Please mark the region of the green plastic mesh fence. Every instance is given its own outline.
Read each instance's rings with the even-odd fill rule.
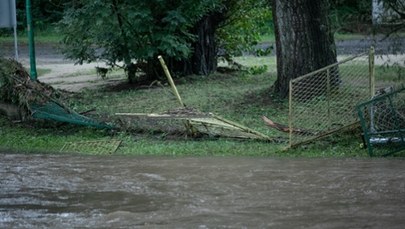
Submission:
[[[79,125],[90,126],[98,128],[102,128],[111,129],[112,127],[104,123],[95,120],[72,111],[69,111],[65,108],[53,102],[50,102],[43,105],[39,105],[33,104],[29,106],[32,112],[32,117],[38,119],[52,120],[55,121],[69,123]]]

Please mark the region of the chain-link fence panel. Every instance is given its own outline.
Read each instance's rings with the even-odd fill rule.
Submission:
[[[357,108],[361,123],[364,135],[364,143],[368,150],[370,156],[385,156],[405,149],[405,87],[401,89],[395,90],[392,88],[388,88],[384,90],[381,90],[380,95],[375,96],[374,98],[366,102],[359,104]]]
[[[357,121],[356,106],[358,103],[369,99],[374,87],[372,66],[374,58],[370,59],[368,54],[362,54],[357,56],[351,57],[339,62],[297,78],[290,81],[289,112],[290,146],[309,141],[315,139],[343,128],[349,126]]]

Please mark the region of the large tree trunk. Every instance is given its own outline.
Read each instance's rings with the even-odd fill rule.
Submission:
[[[288,97],[289,87],[289,81],[292,79],[320,68],[336,62],[336,50],[328,16],[329,8],[329,0],[323,0],[316,1],[310,0],[272,0],[273,16],[275,24],[276,45],[277,55],[277,79],[274,86],[275,92],[283,98]]]
[[[193,72],[194,74],[207,75],[217,70],[217,58],[216,60],[217,52],[217,48],[215,38],[215,32],[220,22],[219,17],[221,16],[216,14],[212,14],[203,18],[199,22],[194,29],[195,33],[198,37],[197,41],[194,44],[194,50],[193,55],[191,58]]]
[[[221,22],[225,19],[222,12],[214,12],[204,17],[198,21],[192,30],[192,32],[196,37],[196,39],[192,46],[193,51],[189,59],[180,61],[173,60],[169,60],[169,66],[173,72],[174,72],[178,75],[188,75],[192,74],[201,75],[207,75],[216,71],[217,67],[217,47],[215,38],[215,34],[216,30]]]

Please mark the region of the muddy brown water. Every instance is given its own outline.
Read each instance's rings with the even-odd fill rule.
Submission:
[[[0,228],[405,228],[405,159],[289,159],[221,157],[193,158],[137,157],[113,156],[28,155],[2,153],[0,157]]]

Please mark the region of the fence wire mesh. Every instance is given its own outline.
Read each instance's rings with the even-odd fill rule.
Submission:
[[[405,149],[405,88],[396,90],[389,88],[380,92],[378,96],[367,102],[360,104],[357,108],[361,123],[364,135],[364,140],[370,156],[385,156]]]
[[[290,146],[315,139],[355,123],[357,119],[356,106],[357,104],[370,98],[372,83],[370,80],[370,72],[369,55],[362,54],[357,56],[351,57],[337,63],[318,70],[290,81],[289,112]]]

